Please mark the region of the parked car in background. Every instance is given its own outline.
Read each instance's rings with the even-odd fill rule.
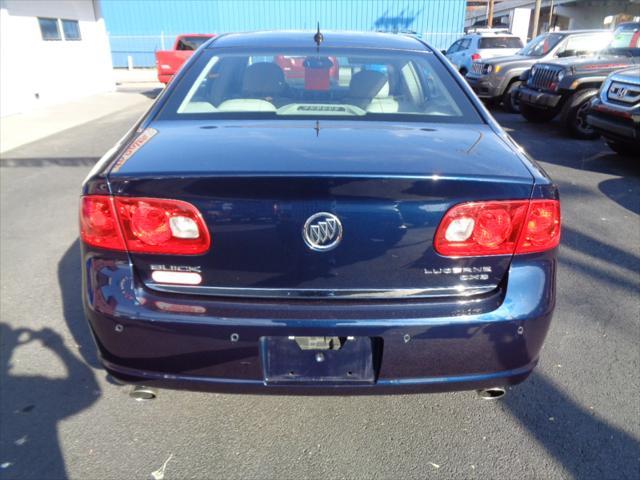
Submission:
[[[476,29],[464,36],[452,44],[446,52],[445,55],[458,70],[461,74],[466,75],[471,69],[472,63],[499,56],[505,56],[514,54],[520,50],[523,46],[522,40],[518,37],[509,33],[507,30],[499,29]]]
[[[592,55],[600,51],[609,44],[613,36],[612,32],[607,30],[576,30],[572,31],[553,32],[542,34],[532,40],[521,50],[512,56],[504,56],[474,62],[471,69],[465,77],[472,88],[480,98],[494,104],[502,102],[506,111],[516,113],[520,111],[517,91],[521,84],[520,77],[522,73],[537,62],[572,56]]]
[[[331,81],[338,81],[339,71],[339,65],[336,57],[328,58],[332,65],[327,70],[325,77],[321,79],[323,81],[318,81],[318,75],[309,75],[309,71],[317,73],[317,69],[308,68],[310,60],[305,56],[276,56],[274,60],[276,64],[282,68],[286,79],[291,80],[304,80],[308,88],[314,81],[319,88]]]
[[[209,39],[215,36],[214,34],[185,34],[177,36],[173,49],[164,51],[157,51],[155,54],[158,79],[161,83],[167,84],[181,67],[197,48]]]
[[[555,305],[556,253],[560,238],[560,205],[557,187],[494,120],[442,54],[415,37],[377,33],[257,32],[221,35],[200,48],[130,133],[96,165],[82,186],[81,221],[84,308],[105,368],[118,380],[150,386],[216,391],[294,394],[369,394],[479,389],[485,397],[501,396],[505,386],[523,381],[535,368]],[[304,82],[286,77],[276,58],[305,56],[306,77],[326,78],[335,58],[339,66],[339,82]]]
[[[615,72],[609,75],[603,84],[598,94],[592,99],[587,116],[587,123],[605,138],[609,146],[616,152],[623,155],[629,155],[640,156],[640,65]]]
[[[597,138],[599,134],[586,120],[586,115],[590,102],[608,75],[614,71],[640,63],[640,23],[625,23],[618,27],[610,44],[596,56],[588,58],[577,58],[573,57],[536,63],[530,70],[524,72],[521,78],[523,84],[518,91],[521,113],[528,120],[534,122],[546,122],[559,115],[568,132],[575,138],[588,139]]]

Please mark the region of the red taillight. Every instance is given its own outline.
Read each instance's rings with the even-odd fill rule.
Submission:
[[[112,197],[96,195],[83,197],[81,202],[80,219],[80,225],[81,239],[86,243],[90,245],[107,249],[118,250],[126,250],[115,213]]]
[[[199,211],[189,203],[177,200],[131,197],[87,196],[82,198],[81,227],[82,240],[91,245],[109,249],[126,250],[136,253],[191,255],[205,253],[210,247],[210,236]]]
[[[471,60],[473,61],[477,61],[481,59],[481,55],[477,53],[475,53],[471,55]]]
[[[532,200],[530,205],[525,224],[516,249],[516,254],[538,252],[554,248],[559,244],[561,232],[561,220],[560,203],[556,200]]]
[[[497,201],[465,203],[455,206],[446,213],[439,226],[435,236],[434,247],[439,254],[452,257],[469,256],[506,255],[544,251],[556,247],[560,239],[560,209],[558,200],[517,200],[515,201]]]

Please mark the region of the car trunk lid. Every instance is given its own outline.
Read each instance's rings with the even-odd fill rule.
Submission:
[[[534,179],[512,150],[485,125],[401,124],[382,122],[349,122],[265,121],[253,124],[230,121],[210,123],[181,121],[154,123],[159,133],[110,176],[111,189],[115,195],[171,198],[190,202],[199,209],[210,231],[212,243],[209,253],[193,256],[131,254],[132,261],[144,283],[154,289],[227,296],[360,298],[461,295],[485,292],[499,284],[508,270],[511,255],[451,259],[437,254],[432,245],[435,230],[446,211],[458,202],[529,198]],[[339,244],[329,251],[315,251],[304,239],[305,224],[318,213],[335,215],[343,228]],[[189,269],[199,272],[203,279],[199,286],[160,285],[152,280],[153,271]]]

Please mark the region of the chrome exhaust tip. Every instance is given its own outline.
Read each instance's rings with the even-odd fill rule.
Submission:
[[[129,396],[137,401],[147,401],[155,399],[157,396],[157,391],[153,388],[141,386],[137,386],[130,392]]]
[[[506,392],[505,388],[501,387],[491,387],[484,389],[480,389],[476,391],[479,397],[485,400],[495,400],[500,398],[504,396]]]

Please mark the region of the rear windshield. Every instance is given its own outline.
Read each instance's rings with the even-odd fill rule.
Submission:
[[[480,39],[479,44],[479,48],[481,49],[518,48],[522,48],[523,44],[520,38],[516,37],[505,36],[503,37],[485,37]]]
[[[157,118],[165,119],[236,118],[347,118],[351,119],[427,121],[469,123],[481,123],[481,117],[456,81],[438,58],[429,52],[407,52],[355,49],[327,49],[318,54],[315,49],[291,50],[238,51],[238,49],[209,49],[204,51],[181,79]]]
[[[183,37],[178,40],[177,50],[195,50],[209,39],[208,37],[196,36],[192,36],[188,37]]]

